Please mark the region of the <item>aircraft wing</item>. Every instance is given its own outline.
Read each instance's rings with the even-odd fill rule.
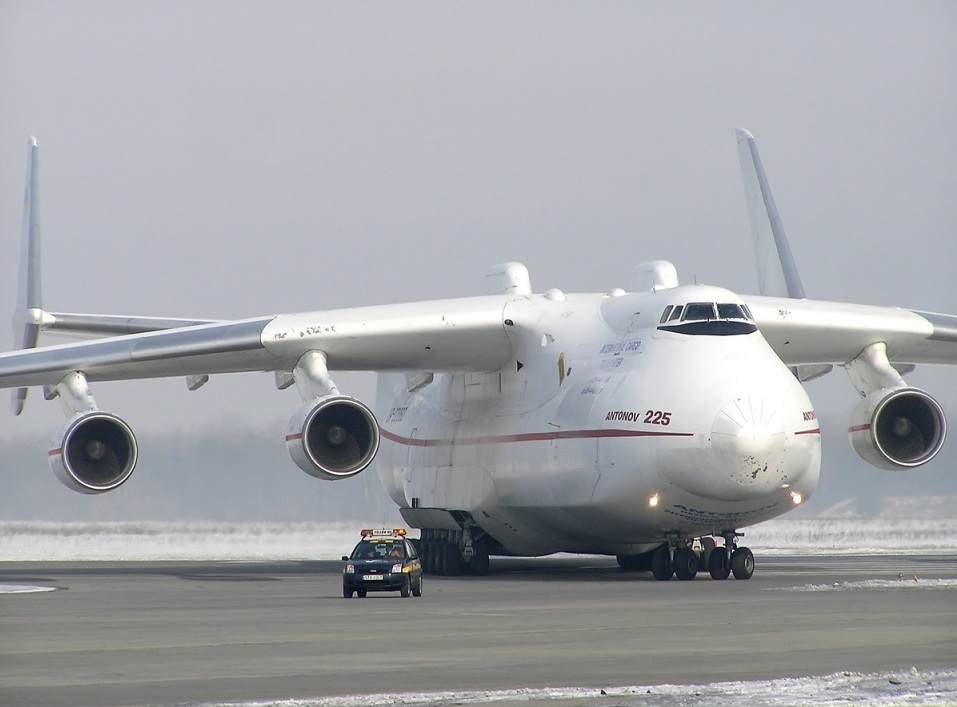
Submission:
[[[141,333],[209,324],[221,323],[217,320],[147,317],[138,316],[91,314],[46,312],[42,310],[41,317],[42,330],[44,334],[62,335],[77,338],[91,338]]]
[[[957,364],[957,316],[914,311],[893,307],[850,304],[807,299],[752,133],[740,127],[736,132],[761,296],[750,296],[745,299],[762,333],[785,364],[789,366],[800,380],[806,381],[827,373],[833,364],[844,365],[854,360],[874,344],[885,344],[887,361],[899,367],[917,364]]]
[[[324,352],[329,370],[427,371],[479,371],[499,369],[512,356],[512,346],[505,332],[504,307],[514,296],[490,295],[477,297],[292,314],[244,320],[203,323],[0,354],[0,388],[56,384],[72,371],[82,372],[89,381],[99,381],[251,371],[291,371],[308,351]]]
[[[886,344],[888,361],[897,364],[957,364],[957,316],[908,310],[894,307],[873,306],[781,297],[748,296],[744,298],[761,332],[785,364],[792,366],[823,364],[844,364],[854,359],[869,345],[882,342]]]

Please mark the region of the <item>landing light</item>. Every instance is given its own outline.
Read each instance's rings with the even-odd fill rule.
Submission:
[[[798,505],[802,503],[803,499],[802,495],[799,492],[793,491],[789,494],[794,505]]]
[[[657,507],[659,502],[659,498],[658,494],[654,494],[648,499],[648,503],[649,507],[653,508]]]

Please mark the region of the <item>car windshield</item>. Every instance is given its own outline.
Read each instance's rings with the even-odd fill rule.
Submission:
[[[374,560],[379,559],[384,560],[405,559],[405,552],[401,543],[372,542],[360,542],[353,551],[350,559],[358,559]]]

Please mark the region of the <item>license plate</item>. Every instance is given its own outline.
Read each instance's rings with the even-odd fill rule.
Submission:
[[[362,578],[365,581],[380,581],[384,579],[384,575],[363,575]]]

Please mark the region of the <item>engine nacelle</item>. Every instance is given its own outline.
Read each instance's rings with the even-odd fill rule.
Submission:
[[[97,494],[117,488],[129,478],[137,462],[138,450],[134,434],[125,421],[112,414],[94,410],[82,413],[73,417],[53,440],[48,455],[49,464],[57,478],[72,490],[88,494]]]
[[[356,399],[347,396],[333,395],[311,401],[301,408],[291,419],[286,441],[290,455],[298,467],[312,476],[325,480],[336,480],[353,476],[368,467],[377,453],[380,440],[378,425],[374,415],[368,407]]]
[[[946,420],[942,409],[938,402],[924,391],[913,388],[894,388],[875,391],[863,399],[857,406],[852,414],[849,429],[849,438],[856,453],[868,463],[883,469],[898,470],[919,466],[931,460],[941,449],[946,433]]]

